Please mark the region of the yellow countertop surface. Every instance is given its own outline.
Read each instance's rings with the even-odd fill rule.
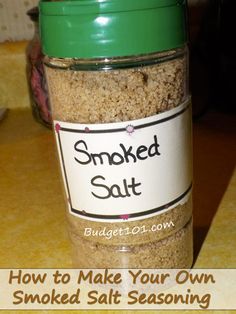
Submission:
[[[61,181],[52,131],[35,122],[29,109],[14,109],[9,111],[4,120],[0,122],[0,208],[2,222],[0,232],[0,268],[72,268],[70,247],[65,220],[65,208]],[[210,112],[194,124],[193,132],[194,146],[194,243],[195,253],[194,268],[236,268],[236,230],[235,226],[236,216],[236,172],[235,168],[236,154],[236,116],[222,114],[215,112]],[[35,311],[32,313],[54,313],[54,311]],[[121,311],[125,313],[133,313],[136,311]],[[9,311],[9,313],[19,313],[16,311]],[[71,311],[68,313],[78,313],[78,311]],[[58,311],[64,313],[67,311]]]
[[[21,41],[16,43],[14,42],[10,42],[0,43],[0,102],[0,107],[5,106],[9,108],[23,108],[30,107],[30,98],[29,94],[27,81],[26,60],[26,53],[28,42],[26,41]]]

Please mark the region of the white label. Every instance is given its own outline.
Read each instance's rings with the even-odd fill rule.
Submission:
[[[125,122],[101,124],[82,124],[54,121],[55,132],[66,191],[67,193],[69,209],[71,213],[85,219],[112,222],[126,219],[133,220],[142,219],[162,213],[179,204],[185,202],[191,188],[192,173],[191,164],[191,117],[190,102],[188,101],[173,109],[147,118]]]

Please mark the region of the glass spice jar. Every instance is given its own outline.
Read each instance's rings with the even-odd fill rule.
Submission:
[[[48,127],[51,127],[52,119],[50,109],[49,100],[45,78],[43,63],[43,56],[39,34],[39,29],[38,25],[39,13],[38,7],[33,7],[35,8],[30,9],[27,13],[30,18],[34,23],[34,27],[35,31],[33,39],[30,42],[27,48],[26,54],[27,56],[27,74],[30,93],[31,99],[31,104],[33,115],[37,121]]]
[[[192,201],[191,197],[192,181],[191,119],[190,99],[188,88],[188,50],[186,45],[185,16],[185,2],[177,0],[150,0],[144,1],[118,0],[108,0],[103,2],[78,0],[74,1],[41,2],[41,29],[43,48],[45,55],[44,61],[54,123],[54,127],[66,196],[68,227],[74,250],[74,266],[94,268],[189,268],[192,264]]]

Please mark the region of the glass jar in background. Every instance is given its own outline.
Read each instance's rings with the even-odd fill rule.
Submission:
[[[38,24],[39,14],[38,7],[34,7],[27,12],[30,18],[34,22],[35,30],[34,36],[28,45],[26,53],[27,57],[27,74],[30,93],[31,99],[31,104],[33,115],[37,121],[43,124],[48,127],[51,127],[52,121],[51,115],[48,95],[43,64],[43,56],[42,52],[41,47]]]
[[[44,61],[54,124],[54,128],[63,178],[68,209],[67,214],[69,232],[74,251],[74,266],[88,268],[189,268],[192,264],[192,200],[191,196],[192,180],[191,119],[191,109],[188,87],[188,52],[185,33],[185,1],[172,0],[164,2],[149,0],[136,2],[128,0],[98,2],[94,0],[89,0],[84,7],[84,1],[73,1],[41,2],[41,30],[43,47],[45,55]]]

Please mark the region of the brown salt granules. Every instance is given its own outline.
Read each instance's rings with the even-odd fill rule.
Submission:
[[[65,60],[56,59],[53,66],[53,58],[50,67],[46,65],[46,72],[54,120],[79,123],[106,123],[126,121],[148,117],[176,107],[186,99],[187,64],[185,55],[175,59],[151,65],[127,69],[119,69],[104,71],[95,71],[73,70],[65,65]],[[192,262],[192,225],[191,221],[192,211],[191,196],[186,203],[177,206],[161,214],[148,218],[134,221],[114,222],[110,223],[93,221],[82,219],[68,213],[69,228],[70,234],[75,250],[75,267],[107,267],[170,268],[181,268],[190,267]],[[150,229],[154,225],[160,226],[167,223],[170,227],[161,229],[155,232],[139,233],[135,235],[122,233],[118,236],[110,236],[117,230],[128,228],[131,230],[136,226],[140,228],[145,225],[145,228]],[[90,228],[94,231],[94,235],[85,237],[85,228]]]
[[[65,70],[53,68],[46,68],[49,85],[54,120],[83,123],[104,123],[126,121],[148,117],[175,107],[181,103],[184,99],[185,93],[186,69],[186,62],[184,57],[155,65],[128,69],[105,71],[79,71]]]
[[[185,226],[174,234],[164,239],[146,244],[134,245],[131,241],[130,245],[120,246],[106,245],[94,242],[92,243],[77,237],[75,233],[70,233],[71,240],[74,245],[74,252],[75,267],[90,268],[94,268],[94,264],[96,260],[96,268],[166,268],[189,268],[192,263],[192,219]],[[77,249],[79,241],[83,241],[83,246],[80,245]]]

